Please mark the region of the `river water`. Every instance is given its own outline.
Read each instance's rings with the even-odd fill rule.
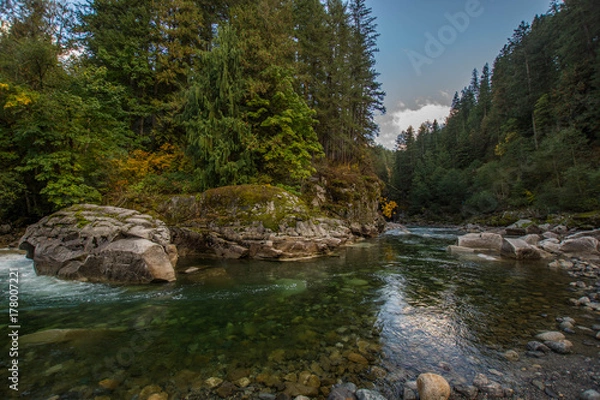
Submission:
[[[15,267],[19,272],[19,398],[46,399],[56,394],[62,399],[96,398],[135,399],[145,386],[155,384],[176,398],[185,398],[187,393],[201,393],[206,378],[237,379],[248,376],[251,385],[244,390],[250,399],[262,392],[276,392],[284,387],[283,383],[306,369],[320,378],[322,388],[341,380],[376,389],[389,396],[398,395],[403,382],[423,372],[440,372],[453,384],[471,381],[476,374],[500,371],[507,386],[519,371],[501,355],[512,348],[522,353],[525,345],[539,330],[556,328],[555,317],[574,314],[568,303],[570,278],[563,272],[549,270],[545,263],[520,263],[477,257],[467,260],[448,255],[445,248],[456,241],[456,231],[428,228],[412,228],[410,234],[394,231],[343,249],[334,257],[298,262],[279,263],[255,261],[183,260],[177,269],[181,271],[194,265],[200,269],[196,274],[179,275],[177,283],[129,287],[63,281],[35,275],[31,261],[16,253],[0,252],[1,318],[2,332],[8,332],[8,270]],[[4,340],[0,363],[5,375],[10,361],[8,339]],[[107,378],[119,383],[109,390],[98,384]],[[26,335],[49,329],[48,337]],[[5,384],[0,390],[17,397]]]

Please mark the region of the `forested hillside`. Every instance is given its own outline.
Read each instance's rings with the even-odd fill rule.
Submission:
[[[501,51],[492,68],[487,65],[479,72],[475,69],[470,85],[455,95],[450,116],[442,127],[436,122],[409,129],[398,137],[391,192],[405,211],[435,217],[461,214],[465,217],[511,209],[532,209],[542,213],[564,211],[579,212],[600,209],[600,8],[596,0],[568,0],[554,3],[548,13],[536,17],[531,24],[522,23]]]
[[[0,72],[0,219],[25,222],[59,208],[81,202],[117,203],[120,197],[192,192],[220,186],[247,183],[280,184],[298,191],[320,165],[364,165],[377,130],[373,113],[383,110],[383,94],[375,72],[376,24],[364,0],[251,0],[90,0],[83,5],[53,0],[19,0],[1,3]]]

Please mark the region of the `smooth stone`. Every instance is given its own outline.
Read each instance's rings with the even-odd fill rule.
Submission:
[[[327,400],[356,400],[354,393],[349,390],[345,388],[334,388],[330,393],[328,397],[327,396]]]
[[[498,253],[501,251],[503,240],[502,236],[498,234],[492,233],[472,233],[462,236],[458,237],[458,246],[463,247],[481,250],[489,250]]]
[[[236,381],[236,385],[241,388],[245,388],[250,385],[251,382],[249,378],[245,377],[242,378]]]
[[[501,252],[502,256],[519,260],[540,259],[542,256],[539,249],[529,244],[521,239],[515,239],[505,238],[502,245]]]
[[[545,341],[544,344],[550,348],[552,350],[560,354],[567,354],[572,352],[573,343],[568,340],[560,340],[558,341]]]
[[[120,382],[116,380],[112,379],[105,379],[101,381],[100,380],[99,384],[102,388],[110,390],[114,390],[119,386]]]
[[[570,323],[574,325],[576,324],[576,322],[573,318],[569,317],[564,317],[559,319],[560,321],[558,322],[566,322]]]
[[[418,390],[421,400],[448,400],[451,394],[451,390],[448,382],[442,376],[431,373],[426,373],[419,375],[417,382]]]
[[[159,394],[163,392],[162,388],[160,386],[153,384],[155,385],[148,385],[143,388],[139,394],[139,398],[143,398],[148,399],[151,395],[155,394]]]
[[[527,343],[527,348],[529,351],[536,352],[540,352],[547,353],[551,351],[547,346],[540,342],[536,341],[531,341]]]
[[[577,304],[580,305],[588,305],[592,302],[591,301],[588,296],[583,296],[577,300]]]
[[[85,336],[93,330],[81,329],[48,329],[21,336],[20,339],[20,344],[25,345],[36,345],[58,343],[68,341]]]
[[[565,340],[565,336],[562,333],[554,331],[550,331],[548,332],[544,332],[539,334],[535,336],[535,338],[541,341],[556,341]]]
[[[169,397],[167,393],[163,392],[159,393],[155,393],[151,395],[146,399],[148,400],[168,400]]]
[[[334,387],[327,398],[327,400],[356,400],[354,393],[358,390],[355,384],[351,382],[346,382],[348,383],[344,383],[334,386]]]
[[[296,399],[293,400],[310,400],[310,398],[306,396],[302,395],[300,395],[294,398]]]
[[[388,400],[384,397],[379,393],[371,390],[365,389],[361,389],[357,391],[356,390],[355,397],[359,400]]]
[[[223,383],[223,379],[216,377],[211,377],[205,380],[205,382],[206,386],[210,389],[213,389],[219,386]]]
[[[276,398],[277,397],[273,394],[269,393],[260,393],[258,396],[259,399],[262,400],[275,400]]]
[[[229,398],[234,394],[237,389],[237,387],[232,383],[227,381],[222,383],[216,391],[217,394],[222,398]]]
[[[519,354],[516,351],[512,350],[508,350],[503,354],[506,359],[510,361],[518,361],[520,357],[519,358]]]
[[[474,386],[468,385],[458,385],[454,387],[456,391],[461,394],[469,400],[475,400],[478,394],[478,389]]]
[[[545,387],[545,386],[541,381],[537,380],[534,380],[531,382],[533,386],[534,386],[541,391],[544,391]]]
[[[417,400],[417,397],[414,391],[411,389],[407,387],[404,387],[403,392],[403,400]]]
[[[473,381],[473,385],[478,388],[484,387],[485,385],[489,384],[489,380],[486,375],[479,373],[481,374],[477,374]]]
[[[571,322],[567,321],[564,321],[559,324],[560,329],[564,331],[568,330],[572,330],[574,327],[574,326]]]
[[[293,397],[301,395],[308,396],[318,396],[318,388],[312,387],[298,383],[292,382],[285,382],[285,388],[284,393],[288,395]]]
[[[489,398],[503,398],[504,396],[504,388],[499,383],[494,381],[490,381],[488,384],[480,388],[481,392],[482,392],[489,396]]]
[[[554,391],[551,387],[547,386],[544,390],[544,393],[551,398],[556,399],[558,399],[560,396],[555,392]]]
[[[367,359],[361,355],[357,353],[349,353],[347,357],[349,361],[359,364],[366,365],[370,364],[369,363]]]
[[[591,389],[589,390],[587,390],[580,394],[579,399],[582,400],[600,400],[600,393],[595,390]]]

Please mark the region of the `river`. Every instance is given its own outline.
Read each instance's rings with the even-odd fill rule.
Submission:
[[[231,380],[247,377],[250,384],[235,394],[255,399],[261,393],[277,392],[304,370],[318,376],[322,388],[338,381],[352,381],[359,386],[374,388],[391,397],[400,394],[403,381],[413,379],[421,372],[441,373],[453,384],[470,382],[477,373],[497,373],[504,386],[517,385],[519,369],[502,355],[509,349],[522,353],[527,342],[540,330],[556,328],[555,317],[578,313],[568,303],[570,278],[563,272],[550,270],[545,263],[521,263],[484,258],[460,259],[446,253],[446,246],[455,242],[457,232],[450,229],[412,228],[410,235],[396,230],[343,249],[333,257],[297,262],[278,263],[246,260],[181,260],[178,271],[197,266],[197,273],[179,275],[176,283],[144,286],[115,286],[65,281],[35,275],[32,262],[19,253],[0,252],[0,283],[2,290],[2,332],[8,332],[9,269],[19,270],[19,398],[46,399],[56,395],[61,399],[84,399],[105,396],[116,399],[135,399],[144,387],[157,384],[174,398],[183,398],[190,393],[207,393],[205,379],[212,377]],[[8,338],[0,360],[4,372],[10,366]],[[44,330],[54,330],[52,338],[26,335]],[[100,382],[117,382],[110,388],[99,386]],[[0,393],[16,394],[3,384]]]

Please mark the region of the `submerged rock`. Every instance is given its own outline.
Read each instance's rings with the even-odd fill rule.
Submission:
[[[84,340],[90,339],[107,334],[109,332],[117,332],[121,330],[116,328],[114,329],[48,329],[35,332],[30,334],[24,335],[19,338],[19,343],[24,346],[31,345],[33,346],[38,345],[42,345],[58,343],[81,339]]]
[[[28,227],[18,246],[27,252],[27,257],[33,258],[36,274],[56,276],[63,279],[118,283],[147,283],[155,281],[175,281],[174,267],[178,258],[176,246],[171,245],[170,229],[161,221],[136,211],[121,208],[90,205],[78,205],[57,212]]]
[[[358,400],[388,400],[384,397],[379,393],[371,390],[365,389],[361,389],[357,391],[356,391],[355,395],[357,399]]]
[[[327,400],[356,400],[355,393],[357,389],[353,383],[343,383],[345,384],[338,385],[334,387],[327,398]]]

